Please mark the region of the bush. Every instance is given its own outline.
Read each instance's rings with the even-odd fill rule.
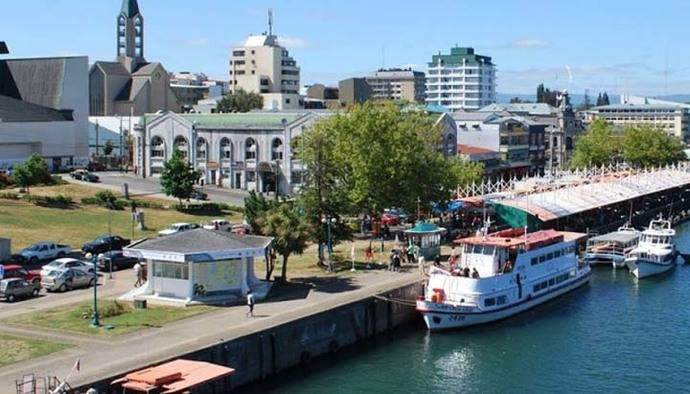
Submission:
[[[102,205],[106,206],[110,205],[114,205],[117,201],[117,197],[112,191],[108,190],[104,190],[97,192],[95,195],[96,200]]]
[[[71,197],[60,194],[56,196],[25,195],[24,198],[27,201],[33,203],[37,205],[58,206],[67,206],[72,205],[73,201]]]
[[[165,209],[166,207],[164,204],[152,201],[130,200],[126,200],[122,202],[124,203],[124,205],[128,207],[136,206],[138,208],[144,208],[161,209]]]
[[[0,199],[15,200],[21,199],[17,193],[13,192],[3,192],[1,193],[0,194]]]
[[[14,181],[11,177],[7,176],[4,172],[0,172],[0,189],[8,188],[13,186],[15,182]]]
[[[46,184],[51,185],[63,185],[68,183],[61,177],[57,175],[52,175],[50,178],[50,182]]]

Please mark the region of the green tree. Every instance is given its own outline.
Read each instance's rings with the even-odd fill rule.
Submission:
[[[622,144],[622,151],[624,160],[630,165],[638,167],[644,167],[661,166],[678,162],[687,159],[682,142],[677,138],[666,134],[664,130],[648,124],[640,124],[640,125],[628,127],[624,133]]]
[[[604,92],[602,96],[602,105],[610,105],[610,101],[607,92]]]
[[[14,167],[13,176],[14,181],[20,188],[25,188],[28,194],[30,194],[30,186],[35,184],[33,181],[32,176],[27,166],[23,164]]]
[[[192,166],[184,157],[181,151],[175,149],[170,159],[164,163],[164,167],[160,179],[162,187],[167,196],[177,197],[181,206],[183,200],[188,200],[193,192],[195,182],[200,178],[201,173],[195,170]]]
[[[614,162],[620,152],[620,137],[614,134],[611,126],[603,119],[595,119],[591,124],[585,134],[577,140],[571,162],[571,166],[575,168],[582,168],[609,164]]]
[[[271,208],[272,202],[268,200],[261,194],[251,190],[249,196],[244,198],[244,215],[245,219],[250,226],[254,234],[262,235],[262,229],[257,220],[267,211]]]
[[[113,151],[114,150],[114,146],[111,140],[107,140],[103,148],[103,153],[105,156],[109,156]]]
[[[602,96],[601,92],[597,95],[596,106],[600,106],[604,105],[603,103]]]
[[[311,232],[309,224],[298,210],[293,207],[291,203],[283,202],[284,203],[275,204],[268,210],[264,212],[257,220],[263,234],[274,238],[273,245],[273,249],[282,256],[282,266],[281,281],[285,281],[287,277],[287,266],[290,255],[295,254],[302,254],[306,248]],[[272,264],[267,275],[267,281],[270,277],[273,268]]]
[[[224,96],[218,103],[217,108],[217,112],[223,113],[244,112],[248,112],[254,109],[259,109],[263,108],[263,98],[259,93],[247,92],[242,89],[239,89],[233,93],[230,93]]]

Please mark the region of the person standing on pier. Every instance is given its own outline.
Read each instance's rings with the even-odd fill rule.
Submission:
[[[255,300],[253,295],[251,289],[249,289],[246,296],[247,300],[248,309],[247,316],[250,317],[254,317],[253,312],[254,306],[255,304]]]

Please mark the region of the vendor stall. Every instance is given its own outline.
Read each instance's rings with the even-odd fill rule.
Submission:
[[[419,247],[419,255],[423,256],[427,261],[431,260],[440,255],[441,236],[447,230],[432,223],[424,222],[419,222],[412,228],[405,231],[410,244]]]

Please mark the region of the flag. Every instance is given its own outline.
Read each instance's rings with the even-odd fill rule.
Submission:
[[[70,374],[74,373],[79,374],[80,370],[80,359],[77,359],[72,369]]]

